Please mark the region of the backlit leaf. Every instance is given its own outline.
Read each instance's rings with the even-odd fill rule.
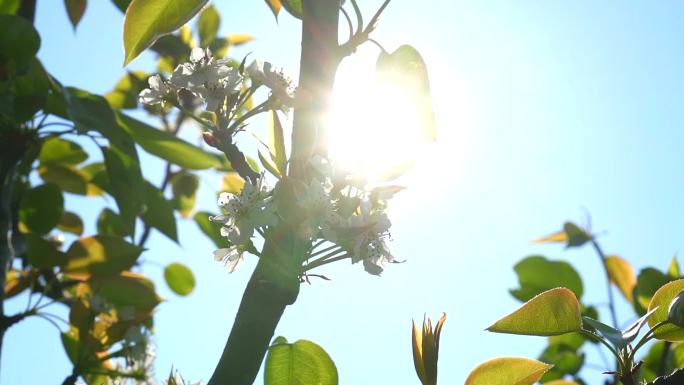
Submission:
[[[197,147],[178,138],[170,133],[157,129],[138,120],[117,112],[117,120],[120,125],[133,139],[138,144],[146,151],[163,159],[167,160],[184,168],[197,170],[217,167],[222,165],[213,154],[208,153]]]
[[[134,264],[143,249],[125,241],[119,237],[107,235],[99,235],[81,238],[73,242],[69,248],[67,254],[69,261],[65,268],[65,272],[72,273],[100,274],[116,274],[122,271],[127,270]]]
[[[610,280],[620,291],[629,302],[632,302],[633,298],[633,290],[637,283],[637,279],[634,270],[627,260],[615,255],[606,257],[605,262]]]
[[[207,237],[213,241],[217,248],[223,248],[229,245],[228,241],[220,235],[221,224],[216,222],[210,222],[209,217],[215,215],[210,213],[202,211],[198,211],[193,218],[200,229]]]
[[[659,288],[653,296],[648,306],[649,311],[657,308],[653,315],[649,320],[649,326],[653,327],[659,322],[667,320],[668,315],[668,311],[670,304],[675,297],[684,290],[684,279],[680,279],[668,283]],[[657,329],[654,336],[658,339],[675,342],[680,341],[684,341],[684,328],[679,327],[672,324],[668,324]]]
[[[270,159],[266,158],[261,150],[258,151],[258,156],[261,163],[267,171],[277,178],[281,178],[282,176],[280,172],[277,167]]]
[[[255,39],[254,38],[253,36],[248,34],[231,34],[227,36],[227,40],[230,45],[237,46],[245,44]]]
[[[138,104],[138,96],[142,90],[148,87],[148,84],[147,80],[149,75],[143,71],[135,70],[137,71],[131,71],[124,75],[116,84],[113,90],[104,96],[112,108],[117,109],[130,109],[137,108]]]
[[[161,191],[150,183],[146,182],[144,191],[146,206],[146,210],[141,216],[144,223],[151,227],[155,228],[172,240],[177,241],[177,227],[174,215],[174,207],[173,203],[166,199]]]
[[[127,9],[124,21],[124,43],[125,55],[124,66],[129,63],[161,36],[171,33],[182,26],[194,16],[207,4],[208,0],[132,0]]]
[[[109,208],[105,208],[98,217],[96,225],[98,234],[103,235],[113,235],[123,237],[127,235],[127,231],[125,225],[122,220],[120,216]]]
[[[61,193],[57,186],[53,184],[43,184],[35,187],[27,191],[21,202],[19,214],[19,219],[24,228],[32,232],[39,234],[45,234],[55,227],[62,216],[64,209],[64,201]]]
[[[209,4],[201,13],[198,19],[197,28],[200,39],[200,47],[206,47],[214,40],[218,32],[220,25],[220,16],[215,7]]]
[[[38,173],[42,180],[48,183],[52,183],[56,185],[65,192],[81,195],[87,195],[88,191],[88,175],[75,167],[70,165],[52,164],[42,164],[38,169]]]
[[[45,140],[42,144],[40,153],[38,159],[41,163],[52,163],[72,165],[78,164],[84,161],[88,158],[88,154],[84,151],[80,145],[74,142],[57,137],[52,137]]]
[[[125,272],[119,275],[101,276],[94,276],[88,282],[93,292],[99,295],[104,299],[113,304],[119,306],[133,306],[137,311],[144,312],[150,312],[159,304],[161,300],[155,291],[153,283],[142,275],[128,272]]]
[[[27,271],[19,270],[12,269],[7,272],[6,281],[4,291],[4,298],[7,299],[19,294],[23,291],[31,286],[31,281],[36,278],[35,270],[31,272]]]
[[[465,385],[531,385],[538,381],[552,366],[532,359],[515,357],[500,357],[484,362],[471,371],[465,382]]]
[[[566,248],[574,247],[578,247],[591,240],[591,235],[583,229],[571,222],[565,222],[563,230],[532,241],[535,243],[566,243]]]
[[[580,385],[580,384],[574,381],[564,380],[552,380],[554,381],[544,382],[544,385]]]
[[[639,315],[643,315],[648,307],[652,297],[658,289],[670,281],[670,278],[665,274],[654,268],[646,268],[641,270],[637,278],[637,283],[634,292],[634,304],[635,310]]]
[[[313,342],[305,340],[299,340],[293,343],[289,343],[280,336],[271,346],[268,351],[264,367],[264,383],[270,385],[338,385],[338,373],[333,361],[323,348]]]
[[[582,324],[580,309],[580,305],[574,293],[567,288],[555,288],[540,294],[528,301],[516,310],[493,324],[487,330],[493,332],[515,334],[546,336],[557,335],[581,330]]]
[[[283,128],[276,110],[271,110],[271,118],[269,126],[269,141],[268,145],[271,158],[280,174],[281,175],[285,175],[287,170],[287,157],[284,138]]]
[[[164,269],[164,277],[167,284],[172,291],[181,296],[185,296],[191,293],[195,286],[195,278],[191,270],[183,264],[177,263],[171,263]]]
[[[408,91],[414,102],[417,110],[417,114],[422,124],[422,132],[424,137],[435,142],[437,137],[435,118],[430,92],[430,88],[427,69],[426,65],[419,52],[413,47],[409,45],[403,45],[390,54],[383,52],[378,58],[376,65],[376,69],[381,80],[400,87]]]
[[[277,18],[281,9],[282,5],[280,0],[265,0],[267,5],[271,10],[277,21]]]
[[[542,256],[531,256],[524,259],[515,265],[514,269],[518,275],[518,279],[521,287],[517,289],[510,290],[511,294],[517,299],[521,301],[526,301],[542,292],[558,287],[564,287],[573,291],[578,298],[581,298],[583,294],[583,284],[580,276],[574,268],[566,262],[560,261],[552,261],[548,260]],[[553,271],[553,274],[548,274],[549,271]]]
[[[675,254],[672,259],[668,268],[668,274],[670,278],[675,279],[680,278],[681,274],[679,265]]]
[[[195,206],[196,198],[196,194],[199,187],[199,179],[196,175],[186,172],[182,172],[175,175],[172,179],[172,189],[175,206],[178,210],[183,218],[187,218],[191,216]]]
[[[298,19],[302,19],[302,0],[281,0],[281,3],[283,7],[284,8],[293,16]]]
[[[222,186],[221,191],[224,192],[235,193],[239,193],[243,189],[245,182],[240,175],[236,172],[229,172],[224,175],[222,179]]]

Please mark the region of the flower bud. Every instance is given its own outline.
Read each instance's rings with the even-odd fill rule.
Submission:
[[[678,294],[678,295],[674,297],[669,306],[667,320],[673,324],[679,327],[684,328],[684,290]]]
[[[219,140],[210,132],[204,132],[203,131],[202,136],[206,144],[213,147],[217,148],[221,145],[220,144]]]

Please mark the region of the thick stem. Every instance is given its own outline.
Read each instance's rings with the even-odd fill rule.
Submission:
[[[264,247],[258,264],[246,288],[227,343],[216,369],[207,385],[252,385],[257,374],[279,321],[287,305],[294,303],[299,291],[300,263],[307,249],[298,238],[293,224],[283,224],[271,230],[266,234]],[[327,109],[336,70],[339,62],[337,37],[338,31],[339,0],[303,0],[303,10],[302,47],[300,77],[300,104],[295,108],[290,175],[306,181],[305,165],[314,153],[325,153],[325,137],[322,125],[323,115]],[[227,146],[228,141],[222,138],[223,149],[236,171],[243,161],[233,147]],[[243,177],[250,178],[253,172],[246,168]]]
[[[301,179],[306,179],[305,173],[305,165],[313,154],[325,154],[327,145],[324,125],[324,116],[327,110],[336,72],[340,59],[338,45],[339,0],[303,0],[302,49],[300,67],[299,88],[298,92],[302,103],[295,111],[294,120],[294,128],[292,136],[291,176]]]
[[[288,227],[282,226],[268,232],[262,256],[246,288],[227,343],[216,369],[207,385],[251,385],[255,379],[278,323],[287,305],[294,303],[299,291],[297,264],[293,263],[296,250],[300,249],[297,245],[297,241]]]

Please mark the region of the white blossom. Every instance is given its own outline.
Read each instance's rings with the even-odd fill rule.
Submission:
[[[286,106],[293,106],[296,88],[293,84],[292,77],[284,71],[281,67],[275,66],[270,63],[259,60],[254,60],[250,65],[245,68],[248,75],[254,82],[265,85],[272,90],[272,94],[282,103]]]
[[[153,105],[162,103],[167,98],[173,94],[173,87],[158,75],[153,75],[148,78],[148,83],[150,88],[145,89],[139,94],[139,99],[142,104]]]
[[[226,269],[230,274],[236,270],[237,266],[243,259],[243,253],[238,246],[230,246],[232,247],[218,249],[213,252],[215,260],[224,264]]]

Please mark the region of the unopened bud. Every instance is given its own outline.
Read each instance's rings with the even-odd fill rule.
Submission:
[[[206,143],[210,146],[217,148],[221,145],[218,139],[210,132],[204,132],[203,131],[202,136],[205,142]]]
[[[673,324],[679,327],[684,328],[684,291],[681,291],[671,302],[668,311],[668,315],[667,319]]]

